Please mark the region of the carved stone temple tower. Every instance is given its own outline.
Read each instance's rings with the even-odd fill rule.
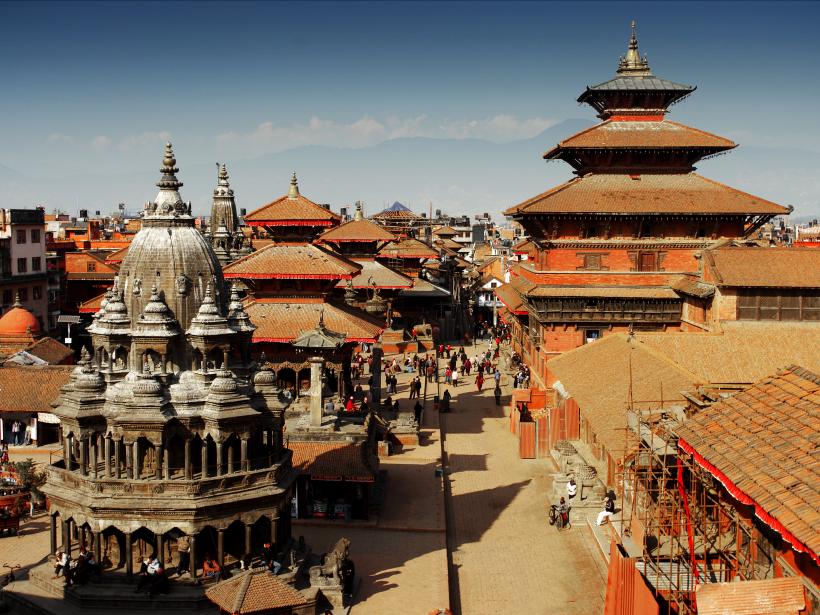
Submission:
[[[219,166],[217,185],[214,190],[209,228],[206,234],[221,265],[225,265],[237,259],[250,253],[252,249],[242,230],[235,202],[234,192],[228,182],[229,177],[224,163]]]
[[[86,353],[58,398],[55,412],[61,419],[64,437],[63,458],[48,467],[48,482],[44,489],[50,500],[52,552],[56,547],[58,526],[62,531],[64,548],[84,540],[100,562],[106,554],[114,566],[132,575],[134,558],[156,552],[171,567],[177,558],[173,548],[180,535],[190,536],[192,571],[201,566],[203,556],[210,553],[222,563],[229,554],[237,558],[271,540],[279,547],[290,539],[290,500],[294,475],[290,451],[282,446],[283,411],[273,373],[249,362],[248,347],[253,328],[237,296],[225,285],[215,251],[194,226],[189,207],[180,197],[176,163],[170,143],[166,145],[157,198],[145,206],[141,231],[135,237],[114,284],[90,327],[94,353]]]

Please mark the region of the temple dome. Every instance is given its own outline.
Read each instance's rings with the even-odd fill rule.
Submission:
[[[171,146],[167,143],[162,169],[162,178],[157,184],[160,190],[156,200],[146,205],[141,229],[133,239],[119,272],[121,286],[129,314],[140,314],[148,301],[151,285],[156,284],[158,293],[183,330],[187,329],[204,299],[207,285],[212,284],[216,302],[223,312],[228,299],[220,265],[210,245],[194,225],[194,219],[190,214],[190,206],[185,204],[177,191],[182,184],[176,178],[176,163]]]
[[[14,306],[0,318],[0,337],[17,337],[29,335],[39,335],[41,331],[40,323],[36,316],[27,308],[22,306],[17,296]]]

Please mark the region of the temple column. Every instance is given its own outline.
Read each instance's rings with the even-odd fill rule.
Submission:
[[[126,576],[131,577],[133,574],[133,569],[132,546],[132,532],[125,532],[125,556]]]
[[[117,480],[121,478],[121,459],[122,439],[120,438],[119,440],[113,441],[114,449],[114,476]]]
[[[241,470],[245,472],[249,470],[248,457],[248,438],[241,438],[240,460],[241,466]]]
[[[170,480],[171,473],[170,462],[170,451],[166,445],[163,449],[163,463],[162,467],[163,471],[163,476],[165,480]]]
[[[252,525],[248,524],[245,524],[245,553],[248,554],[252,553],[251,545],[252,531]]]
[[[227,473],[231,475],[234,471],[234,452],[235,444],[232,444],[226,447],[227,465]]]
[[[223,476],[223,465],[222,446],[222,442],[218,441],[216,443],[216,476]]]
[[[196,545],[196,534],[190,534],[190,561],[189,565],[191,578],[197,579]]]
[[[57,525],[56,518],[55,514],[50,514],[50,553],[55,555],[57,548]]]
[[[80,449],[79,453],[80,461],[80,471],[83,476],[87,476],[87,467],[86,463],[87,457],[88,439],[84,438],[80,442]]]
[[[70,556],[71,554],[72,544],[71,535],[70,520],[61,520],[62,530],[62,541],[63,551]]]
[[[372,380],[373,384],[370,388],[370,401],[371,407],[377,407],[381,400],[381,376],[382,378],[381,368],[383,352],[381,343],[378,342],[373,344],[372,349]]]
[[[201,478],[208,478],[208,449],[207,440],[203,438],[202,442],[201,457]]]
[[[164,446],[160,445],[155,447],[155,474],[154,478],[158,480],[162,478],[164,455]]]
[[[280,519],[279,510],[277,507],[273,512],[271,517],[270,528],[271,543],[273,544],[274,548],[278,550],[279,546],[278,535],[279,531]]]
[[[155,534],[157,558],[164,568],[164,534],[160,533]]]
[[[108,435],[106,435],[104,441],[104,474],[106,478],[110,478],[112,476],[111,469],[111,437]]]
[[[223,367],[224,369],[228,369],[229,359],[229,349],[227,348],[223,348]]]
[[[102,542],[103,536],[101,531],[95,532],[92,531],[91,533],[93,544],[93,551],[95,559],[98,564],[102,561]]]
[[[161,356],[161,374],[165,375],[167,372],[166,364],[167,360],[167,354],[163,353]]]
[[[134,441],[131,446],[132,450],[132,474],[133,479],[139,479],[141,476],[141,471],[139,459],[139,445],[138,441]]]
[[[310,410],[310,427],[319,429],[322,425],[322,370],[325,360],[321,357],[310,357],[308,361],[310,365],[310,400],[309,404]]]
[[[224,539],[225,529],[220,527],[217,531],[217,561],[221,569],[225,568],[224,567]]]
[[[192,478],[191,455],[191,439],[186,437],[184,447],[184,478],[189,480]]]
[[[69,435],[64,435],[63,439],[63,443],[64,465],[67,470],[71,470],[71,443],[72,437]]]
[[[94,479],[98,479],[98,470],[97,465],[98,457],[97,453],[98,447],[98,438],[96,433],[93,437],[93,441],[90,448],[90,454],[91,472]]]

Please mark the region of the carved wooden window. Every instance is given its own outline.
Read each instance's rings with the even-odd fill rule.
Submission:
[[[608,270],[609,268],[603,264],[603,257],[607,254],[603,253],[577,253],[577,256],[581,258],[582,264],[575,269],[581,270],[591,270],[593,271]]]
[[[653,252],[639,252],[637,264],[639,271],[657,271],[657,253]]]
[[[741,320],[765,320],[820,321],[820,295],[811,295],[785,291],[750,291],[740,291],[737,301],[737,318]]]
[[[96,272],[96,263],[92,261],[88,261],[90,262],[87,262],[87,272]]]

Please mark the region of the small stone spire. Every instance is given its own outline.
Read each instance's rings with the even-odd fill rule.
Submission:
[[[362,205],[361,201],[357,201],[355,205],[354,221],[355,220],[362,220],[364,219],[362,209]]]
[[[646,56],[641,58],[638,48],[638,43],[636,31],[636,23],[633,19],[631,23],[631,34],[627,52],[625,55],[620,57],[617,73],[620,74],[642,76],[646,76],[651,74]]]
[[[165,150],[163,160],[163,165],[160,170],[162,177],[156,184],[160,189],[177,191],[184,184],[177,179],[176,174],[179,170],[176,166],[176,162],[171,143],[167,142],[165,146]]]
[[[221,165],[218,162],[217,165],[219,167],[218,174],[218,185],[220,186],[229,187],[229,181],[228,183],[229,176],[227,172],[226,166],[223,162]]]
[[[299,191],[297,177],[295,172],[293,172],[292,177],[290,182],[290,186],[288,194],[288,199],[294,199],[298,198],[300,194]]]
[[[19,291],[15,291],[14,303],[13,303],[12,307],[15,308],[21,308],[23,307],[20,299]]]

